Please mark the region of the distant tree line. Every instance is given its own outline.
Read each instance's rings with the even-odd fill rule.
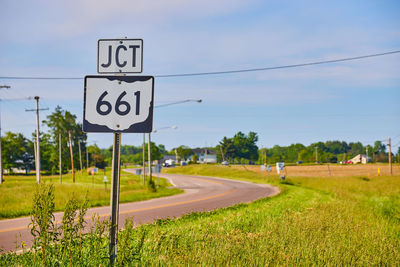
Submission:
[[[257,146],[258,134],[250,131],[247,135],[240,131],[232,137],[223,137],[217,146],[206,148],[216,152],[218,162],[226,161],[236,164],[247,164],[251,163],[262,164],[273,164],[281,161],[291,163],[299,162],[308,163],[320,162],[325,163],[334,163],[348,160],[359,154],[368,154],[372,162],[388,162],[388,156],[386,144],[381,141],[376,141],[373,146],[369,145],[364,146],[361,142],[330,141],[313,143],[307,146],[298,143],[287,146],[276,145],[270,148],[261,148]],[[112,146],[103,150],[94,144],[87,145],[87,135],[82,132],[82,125],[76,121],[76,116],[58,106],[54,112],[48,116],[43,122],[49,130],[40,132],[41,170],[54,174],[59,173],[59,156],[61,143],[62,172],[66,172],[72,168],[69,145],[72,145],[74,167],[77,171],[80,167],[80,156],[82,160],[83,168],[94,166],[101,168],[111,166],[112,156]],[[29,139],[20,133],[6,132],[2,138],[2,156],[3,168],[11,172],[13,168],[29,171],[35,169],[35,131]],[[151,142],[151,156],[153,161],[160,160],[166,155],[175,155],[178,159],[198,161],[192,158],[192,148],[182,145],[167,151],[164,145]],[[121,150],[121,164],[143,164],[143,146],[122,145]],[[399,162],[400,147],[397,152],[397,158],[393,153],[393,162]],[[147,160],[148,146],[145,143],[145,157]]]
[[[310,163],[314,162],[329,163],[344,162],[354,157],[359,154],[363,154],[369,156],[372,162],[388,162],[388,154],[386,151],[386,145],[379,141],[375,142],[374,146],[369,146],[371,145],[364,146],[359,142],[352,142],[348,143],[343,141],[328,141],[326,142],[321,142],[313,143],[308,146],[305,146],[301,144],[293,144],[289,146],[280,146],[276,145],[271,148],[264,148],[259,150],[260,161],[268,163],[273,163],[281,161],[286,162],[299,162]],[[392,161],[397,161],[394,157]]]

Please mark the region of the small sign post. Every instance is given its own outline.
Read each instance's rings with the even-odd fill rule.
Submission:
[[[143,40],[139,39],[103,39],[98,41],[98,60],[97,69],[98,73],[112,73],[115,75],[90,75],[85,77],[84,92],[83,132],[112,132],[114,136],[113,139],[113,148],[112,169],[110,203],[111,208],[109,242],[109,257],[111,266],[115,266],[117,251],[117,243],[119,208],[120,174],[120,159],[121,133],[150,133],[152,130],[153,116],[154,82],[154,77],[150,76],[125,76],[125,73],[141,73],[143,64]],[[107,179],[105,175],[104,180],[106,187]]]

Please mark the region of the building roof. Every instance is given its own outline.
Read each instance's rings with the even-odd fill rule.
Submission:
[[[195,154],[205,154],[205,150],[206,150],[205,148],[200,148],[202,149],[192,149],[192,152]],[[216,155],[216,151],[214,150],[207,149],[207,152],[208,155]]]

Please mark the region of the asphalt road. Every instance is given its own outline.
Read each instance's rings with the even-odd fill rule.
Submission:
[[[193,212],[210,211],[218,208],[231,206],[240,203],[247,203],[258,199],[275,195],[279,193],[278,188],[268,185],[256,184],[247,182],[231,180],[214,177],[168,174],[161,173],[157,175],[169,180],[171,184],[179,188],[184,189],[184,193],[178,195],[138,202],[120,204],[119,209],[119,228],[123,227],[125,220],[132,217],[135,225],[152,222],[157,219],[166,218],[175,218]],[[32,243],[32,239],[28,226],[30,222],[30,217],[15,218],[17,219],[0,220],[0,247],[4,252],[16,249],[16,241],[19,245],[23,240],[29,247]],[[97,214],[101,218],[108,218],[110,215],[110,206],[89,209],[87,213],[87,221],[89,222],[93,214]],[[55,214],[57,225],[61,222],[63,213],[59,212]],[[128,169],[124,171],[134,172],[134,169]]]

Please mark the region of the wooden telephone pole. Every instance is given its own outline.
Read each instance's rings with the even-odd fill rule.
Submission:
[[[71,161],[72,175],[73,183],[75,183],[75,177],[74,166],[73,155],[72,146],[71,137],[71,133],[70,131],[68,132],[69,138],[69,143],[70,151]]]

